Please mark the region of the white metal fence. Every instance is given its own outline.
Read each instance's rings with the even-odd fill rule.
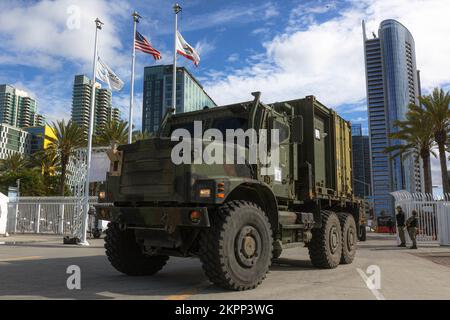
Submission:
[[[438,243],[441,245],[450,245],[450,194],[448,197],[436,198],[429,194],[412,194],[406,191],[398,191],[391,193],[395,199],[395,206],[401,206],[407,219],[411,216],[413,209],[418,213],[418,230],[417,241],[424,243]]]
[[[59,234],[77,235],[80,230],[82,219],[82,198],[78,197],[21,197],[9,203],[8,207],[7,232],[12,234],[17,233]],[[97,203],[97,197],[90,197],[90,205]]]

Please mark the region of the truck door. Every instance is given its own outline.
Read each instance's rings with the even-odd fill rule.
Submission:
[[[270,130],[277,129],[279,134],[279,164],[274,166],[274,174],[271,180],[271,185],[275,195],[278,197],[287,198],[293,198],[293,178],[291,175],[291,165],[292,167],[291,158],[291,148],[290,137],[291,135],[289,121],[289,116],[273,112],[271,115]]]
[[[314,140],[315,148],[314,146],[315,169],[315,180],[317,185],[324,187],[326,186],[326,168],[325,157],[326,159],[325,150],[325,127],[324,120],[318,117],[314,117]]]

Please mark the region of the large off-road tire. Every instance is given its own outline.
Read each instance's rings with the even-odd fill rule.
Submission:
[[[366,226],[367,225],[363,224],[359,226],[358,239],[358,240],[363,242],[367,240],[367,233]]]
[[[169,258],[168,256],[161,255],[151,256],[143,254],[135,238],[133,230],[120,230],[118,223],[109,223],[106,231],[105,244],[106,254],[110,262],[115,269],[127,275],[134,276],[144,276],[153,275],[163,268]]]
[[[340,221],[342,232],[342,253],[340,263],[343,264],[351,264],[355,258],[357,245],[357,233],[356,224],[354,218],[351,214],[345,213],[339,213],[338,216]]]
[[[211,228],[202,232],[200,240],[200,257],[205,273],[212,283],[227,289],[236,290],[246,290],[255,288],[264,280],[271,264],[273,248],[273,242],[271,226],[266,215],[262,209],[253,203],[245,201],[231,201],[224,204],[218,211],[210,216],[211,222]]]
[[[313,229],[312,232],[313,236],[311,241],[308,245],[310,260],[315,267],[329,269],[336,268],[340,262],[342,251],[342,233],[340,223],[337,214],[331,211],[322,211],[322,227],[319,229]]]

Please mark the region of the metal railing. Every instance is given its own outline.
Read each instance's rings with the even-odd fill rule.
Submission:
[[[71,235],[75,235],[78,231],[82,216],[82,198],[78,197],[21,197],[8,203],[7,232],[12,234],[23,233],[50,234]],[[90,205],[97,204],[97,197],[90,197]]]
[[[418,222],[418,228],[417,241],[425,243],[438,243],[441,245],[450,245],[450,195],[447,195],[439,197],[434,197],[430,194],[418,193],[412,194],[406,191],[398,191],[391,193],[395,199],[395,206],[401,206],[407,219],[412,215],[412,211],[415,210],[418,214],[417,218]]]

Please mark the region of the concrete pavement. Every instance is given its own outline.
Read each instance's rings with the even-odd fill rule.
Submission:
[[[120,274],[111,266],[104,255],[103,240],[91,240],[91,247],[66,246],[62,245],[62,236],[38,242],[0,245],[0,299],[170,299],[174,300],[193,299],[380,299],[450,299],[450,249],[436,246],[423,247],[418,250],[398,249],[394,238],[390,236],[370,236],[368,242],[360,243],[357,256],[353,264],[340,266],[332,270],[314,269],[310,263],[306,248],[296,248],[285,250],[279,260],[275,263],[263,284],[254,290],[241,292],[231,292],[216,287],[209,283],[202,271],[200,263],[197,259],[171,258],[167,266],[159,273],[152,277],[130,277]],[[69,276],[66,271],[70,265],[78,265],[81,270],[81,290],[67,290],[66,281]],[[368,287],[365,280],[373,270],[368,266],[377,266],[381,273],[380,290]]]

